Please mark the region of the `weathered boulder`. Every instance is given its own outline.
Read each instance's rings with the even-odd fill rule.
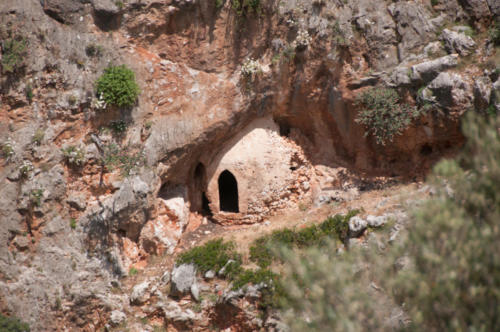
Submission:
[[[149,281],[146,281],[141,283],[134,286],[132,290],[132,292],[130,296],[130,300],[131,304],[135,304],[139,305],[142,304],[147,301],[150,297],[149,287],[150,285]]]
[[[474,105],[477,110],[483,110],[487,108],[490,103],[491,95],[493,84],[488,76],[484,76],[475,80],[474,85]]]
[[[184,229],[188,222],[189,214],[188,206],[184,198],[181,194],[180,196],[164,199],[159,197],[157,205],[157,217],[147,222],[141,230],[140,239],[140,244],[147,252],[159,254],[165,251],[171,255]]]
[[[470,54],[475,48],[476,44],[472,38],[463,33],[458,32],[447,29],[444,29],[442,33],[441,38],[444,42],[446,50],[450,53],[457,53],[462,56],[466,56]]]
[[[119,14],[120,10],[115,1],[109,0],[93,0],[92,2],[94,10],[99,14],[104,15],[114,15]]]
[[[366,220],[368,224],[368,226],[373,227],[380,227],[384,226],[387,222],[388,221],[388,217],[384,215],[382,216],[378,216],[368,215],[366,218]]]
[[[116,326],[122,323],[126,318],[126,314],[121,311],[117,310],[113,310],[111,313],[110,318],[110,323],[114,326]]]
[[[367,221],[358,216],[355,216],[350,219],[348,223],[349,227],[349,234],[351,237],[355,237],[360,236],[367,227],[368,225]]]
[[[79,11],[83,8],[82,2],[78,0],[39,0],[45,13],[52,18],[62,23],[73,23],[74,21],[73,15]]]
[[[446,56],[442,57],[432,60],[423,62],[412,66],[408,72],[409,77],[413,81],[419,81],[428,82],[432,80],[438,76],[442,72],[447,69],[454,67],[458,64],[458,55],[453,54]]]
[[[434,103],[443,108],[450,109],[454,107],[457,107],[463,110],[467,109],[471,104],[470,95],[471,97],[471,88],[469,85],[459,74],[443,72],[436,77],[428,86],[426,89],[430,90],[431,94],[427,94],[427,100]]]
[[[196,283],[196,267],[192,264],[183,264],[179,266],[175,266],[172,272],[171,281],[171,295],[178,296],[190,292],[192,285]]]

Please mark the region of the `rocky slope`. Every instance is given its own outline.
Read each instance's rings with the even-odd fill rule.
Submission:
[[[492,34],[500,14],[500,7],[495,0],[431,1],[346,1],[328,0],[244,1],[134,0],[114,2],[110,0],[9,0],[0,2],[0,35],[2,42],[2,72],[0,78],[0,142],[3,147],[0,174],[0,311],[23,318],[35,330],[97,330],[131,312],[129,292],[119,290],[131,268],[140,270],[152,264],[161,266],[154,278],[160,281],[165,269],[170,269],[180,236],[207,223],[205,216],[222,226],[260,222],[300,206],[320,206],[335,201],[349,201],[357,192],[380,188],[389,183],[420,179],[436,160],[461,148],[460,118],[468,109],[489,113],[500,111],[499,47]],[[360,108],[355,97],[375,86],[396,89],[403,102],[423,110],[420,116],[391,142],[382,146],[356,119]],[[109,64],[125,64],[134,71],[141,91],[135,107],[102,109],[95,91],[95,82]],[[238,183],[236,208],[222,209],[220,174],[228,168]],[[12,40],[23,45],[13,68],[8,68]],[[168,312],[177,312],[178,303],[167,300],[172,309],[162,309],[156,319],[168,325]],[[104,165],[108,157],[125,156],[119,168]],[[161,264],[150,261],[153,254],[163,258]],[[249,317],[234,321],[235,327]]]

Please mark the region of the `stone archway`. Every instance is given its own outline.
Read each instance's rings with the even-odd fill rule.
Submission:
[[[196,167],[193,174],[193,179],[192,183],[190,187],[190,191],[191,211],[197,212],[205,216],[211,216],[211,213],[208,199],[206,195],[206,169],[203,163],[199,162]]]
[[[229,170],[224,170],[219,176],[218,181],[220,212],[232,212],[239,213],[238,190],[238,186],[237,181],[233,174]]]

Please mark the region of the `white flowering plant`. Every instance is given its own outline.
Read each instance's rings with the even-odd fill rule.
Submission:
[[[75,166],[82,166],[85,162],[85,154],[84,150],[75,146],[70,146],[66,148],[62,148],[61,150],[68,164]]]

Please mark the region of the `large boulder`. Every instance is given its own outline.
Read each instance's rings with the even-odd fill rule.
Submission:
[[[75,13],[76,13],[83,9],[82,1],[76,0],[40,0],[40,3],[45,13],[52,18],[62,23],[68,24],[75,22]]]
[[[448,29],[444,29],[442,33],[441,37],[445,45],[446,50],[450,53],[457,53],[462,56],[466,56],[470,54],[474,49],[476,45],[473,39],[462,32],[462,33],[454,31]]]
[[[423,82],[428,82],[432,80],[438,76],[443,71],[456,66],[458,63],[458,55],[454,54],[442,57],[432,60],[423,62],[412,66],[408,72],[409,76],[412,81]]]
[[[436,104],[440,107],[447,109],[460,109],[464,111],[471,106],[471,102],[470,97],[472,94],[471,88],[467,82],[458,74],[454,73],[443,72],[436,77],[428,86],[423,93],[425,97],[426,101]]]

